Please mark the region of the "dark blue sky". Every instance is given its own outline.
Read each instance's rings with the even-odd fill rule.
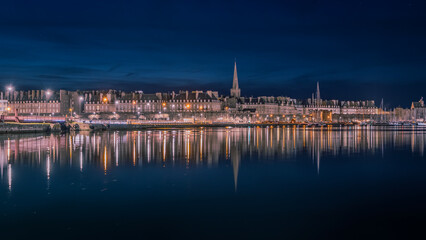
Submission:
[[[221,94],[228,94],[232,83],[233,60],[236,56],[242,93],[246,96],[273,95],[284,95],[297,98],[308,98],[314,90],[316,81],[320,81],[322,98],[331,99],[374,99],[378,101],[383,97],[388,106],[406,105],[426,94],[426,3],[422,1],[313,1],[166,1],[69,1],[15,0],[11,1],[0,1],[0,84],[13,83],[17,89],[41,88],[60,89],[101,89],[114,88],[150,92],[186,89],[219,90]]]

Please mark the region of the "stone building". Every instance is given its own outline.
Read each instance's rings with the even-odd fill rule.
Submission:
[[[177,96],[171,99],[167,102],[165,107],[171,112],[217,112],[221,110],[221,104],[218,98],[218,93],[213,91],[209,91],[205,92],[201,91],[191,91],[193,92],[185,91],[181,91]]]
[[[8,105],[11,113],[16,113],[20,115],[53,115],[61,113],[60,98],[60,93],[56,91],[44,90],[29,90],[27,91],[9,91],[4,94],[6,100],[8,100]]]
[[[412,102],[411,107],[411,120],[419,122],[424,122],[426,119],[426,108],[424,102],[423,97],[417,102]]]
[[[120,92],[114,92],[111,90],[107,92],[96,91],[85,94],[84,113],[93,113],[97,114],[102,113],[111,113],[137,115],[148,115],[172,113],[187,113],[216,112],[221,111],[221,103],[218,98],[218,93],[213,91],[191,91],[182,91],[177,94],[175,92],[169,93],[146,94],[140,91],[130,92],[118,91]]]

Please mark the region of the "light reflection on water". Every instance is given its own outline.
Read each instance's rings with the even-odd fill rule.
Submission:
[[[267,128],[249,128],[217,129],[213,128],[191,129],[178,129],[131,131],[101,132],[94,133],[86,132],[66,134],[34,135],[6,135],[0,136],[0,170],[2,182],[7,184],[10,191],[13,187],[13,166],[27,166],[44,169],[46,177],[49,181],[51,173],[55,168],[78,168],[82,173],[86,167],[103,169],[105,176],[111,169],[123,166],[145,167],[154,166],[166,168],[181,167],[192,168],[217,166],[223,162],[229,162],[233,169],[235,190],[237,188],[238,174],[242,159],[246,161],[284,161],[297,159],[298,155],[308,155],[312,160],[312,165],[320,175],[321,155],[338,156],[350,156],[356,154],[365,153],[383,157],[386,149],[410,148],[412,152],[423,156],[425,139],[426,135],[423,131],[389,131],[385,129],[369,129],[355,128],[334,129],[325,127],[316,129],[289,127],[269,127]]]
[[[426,195],[426,165],[424,154],[426,132],[407,129],[403,131],[390,131],[384,128],[283,128],[239,128],[167,129],[136,131],[100,132],[94,133],[1,135],[0,140],[0,231],[4,239],[36,239],[59,235],[61,239],[79,239],[83,238],[120,239],[134,237],[177,239],[185,238],[238,239],[282,239],[284,235],[292,239],[329,239],[332,232],[337,236],[347,236],[349,231],[355,240],[373,236],[379,239],[398,236],[404,239],[407,233],[416,233],[416,224],[424,223]],[[395,229],[401,234],[396,236]]]

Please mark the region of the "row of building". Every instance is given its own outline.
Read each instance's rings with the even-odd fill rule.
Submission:
[[[320,97],[319,83],[317,85],[316,94],[312,94],[312,98],[300,100],[284,96],[242,97],[238,82],[237,67],[235,62],[234,67],[233,85],[230,91],[230,96],[222,96],[216,91],[181,91],[177,92],[148,94],[141,91],[101,90],[84,91],[50,90],[37,90],[17,91],[8,87],[5,92],[0,92],[0,114],[4,114],[52,116],[51,115],[105,118],[107,114],[110,118],[169,119],[169,120],[189,117],[213,120],[228,118],[251,120],[305,120],[330,121],[345,118],[345,120],[371,118],[372,116],[384,114],[383,109],[376,107],[374,100],[354,101],[324,100]],[[400,111],[399,118],[424,119],[426,112],[423,99],[417,103],[413,103],[412,108],[408,110],[394,110]]]

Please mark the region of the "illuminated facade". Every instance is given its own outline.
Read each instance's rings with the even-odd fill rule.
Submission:
[[[310,99],[298,100],[283,96],[241,97],[237,72],[236,61],[234,65],[233,83],[229,96],[221,96],[215,91],[179,91],[179,92],[147,94],[141,91],[132,91],[128,92],[119,90],[68,91],[64,90],[56,91],[43,90],[15,91],[10,88],[5,92],[1,93],[1,99],[8,100],[8,104],[11,109],[9,113],[16,113],[20,115],[47,114],[82,116],[95,115],[100,118],[106,118],[100,114],[115,118],[128,119],[136,118],[143,119],[151,119],[160,118],[169,120],[183,118],[208,118],[213,121],[219,119],[246,119],[243,121],[250,121],[254,118],[258,120],[288,121],[293,120],[314,120],[313,116],[320,112],[329,113],[333,115],[348,116],[356,118],[379,114],[379,110],[375,105],[374,101],[353,101],[323,100],[320,96],[319,82],[316,86],[316,92]],[[415,115],[424,116],[425,111],[420,110],[425,108],[416,103],[412,108],[416,111]]]
[[[8,112],[8,101],[6,100],[0,100],[0,115],[2,115]]]
[[[166,93],[146,94],[142,92],[118,92],[111,90],[107,92],[94,92],[85,95],[84,112],[87,113],[110,113],[141,114],[188,112],[213,112],[221,110],[221,103],[218,98],[218,93],[213,91],[191,91],[182,91],[177,94],[173,92],[170,94]]]
[[[25,115],[31,115],[44,114],[42,115],[51,114],[60,114],[60,93],[56,91],[32,90],[27,91],[12,91],[6,93],[6,100],[8,100],[9,108],[11,113],[15,113]]]
[[[426,119],[426,107],[424,103],[423,97],[417,102],[412,102],[410,110],[411,110],[411,115],[409,120],[414,120],[420,122],[424,122]]]

